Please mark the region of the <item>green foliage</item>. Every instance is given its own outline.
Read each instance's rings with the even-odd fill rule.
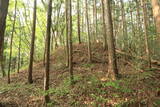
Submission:
[[[133,99],[130,100],[126,102],[126,101],[120,103],[114,106],[117,107],[127,107],[131,105],[132,106],[134,106],[134,103],[137,102]]]
[[[125,93],[129,93],[133,91],[126,86],[122,85],[121,81],[122,82],[123,81],[118,80],[116,81],[111,81],[103,83],[102,84],[103,87],[111,87],[117,89],[117,91],[118,91]]]
[[[93,63],[85,63],[87,64],[82,64],[82,67],[89,68],[91,68],[95,66]]]
[[[102,95],[91,94],[90,96],[95,100],[95,102],[100,104],[104,103],[108,101],[108,99],[103,97]]]
[[[154,107],[159,107],[160,103],[160,99],[156,99],[158,100],[154,101]]]
[[[108,82],[102,83],[102,86],[105,87],[112,87],[116,89],[119,89],[120,88],[119,81],[110,81]]]

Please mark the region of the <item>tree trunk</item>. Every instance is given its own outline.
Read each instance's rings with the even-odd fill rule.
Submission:
[[[130,9],[130,15],[132,27],[132,31],[134,38],[135,36],[135,30],[134,26],[133,13],[131,7]]]
[[[20,66],[21,58],[21,47],[22,35],[21,34],[23,33],[20,33],[19,41],[18,54],[18,65],[17,72],[19,73],[20,68],[21,64]],[[21,22],[20,21],[20,23],[21,23]],[[21,26],[20,25],[20,27],[21,27]],[[21,32],[21,31],[20,30],[20,32]]]
[[[80,6],[79,2],[81,1],[77,0],[77,20],[78,18],[77,22],[78,32],[78,39],[80,45],[81,43],[81,36],[80,23]]]
[[[105,2],[104,2],[106,6],[105,5],[106,9],[106,17],[105,15],[106,19],[107,26],[108,44],[108,56],[109,54],[108,58],[109,62],[108,68],[109,66],[108,70],[108,74],[107,76],[113,80],[116,80],[114,79],[118,78],[118,72],[116,58],[115,46],[114,41],[113,28],[112,17],[111,8],[110,4],[111,6],[111,1],[109,0],[105,0]]]
[[[44,75],[45,73],[44,78],[44,89],[46,93],[49,89],[49,79],[50,65],[50,42],[51,32],[51,28],[52,18],[51,20],[52,14],[52,0],[49,0],[48,5],[47,20],[47,24],[46,39],[46,45],[47,43],[46,48],[46,60],[45,71]],[[48,94],[44,96],[45,103],[47,104],[50,100],[49,95]]]
[[[4,77],[5,76],[5,72],[3,68],[3,51],[4,47],[3,49],[4,41],[4,36],[6,25],[6,19],[8,11],[9,0],[0,0],[0,65],[2,72],[2,76]]]
[[[97,4],[97,0],[92,1],[94,2],[93,5],[93,19],[94,27],[93,31],[95,32],[94,36],[96,37],[94,37],[96,41],[97,37],[97,6],[96,6]]]
[[[36,12],[37,4],[37,0],[34,0],[34,8],[33,12],[34,10],[33,16],[33,20],[32,33],[31,45],[30,54],[29,66],[28,71],[28,82],[29,84],[33,83],[32,74],[33,66],[34,54],[34,50],[35,40],[36,26]]]
[[[13,24],[11,37],[10,46],[10,51],[9,60],[8,73],[8,84],[10,84],[10,72],[11,68],[12,56],[12,48],[13,40],[15,29],[16,18],[17,10],[17,0],[15,0],[15,6],[14,17]]]
[[[107,39],[106,28],[105,17],[105,13],[104,0],[101,0],[102,9],[102,13],[103,27],[103,33],[104,41],[104,45],[103,46],[105,51],[107,48]]]
[[[136,4],[137,17],[137,28],[139,32],[141,29],[141,24],[142,26],[141,22],[140,11],[139,0],[135,0]]]
[[[120,0],[121,5],[121,9],[122,23],[122,35],[124,38],[124,46],[125,46],[127,47],[123,47],[127,49],[128,47],[128,40],[127,27],[126,20],[125,11],[124,4],[123,0]]]
[[[74,81],[73,74],[73,61],[72,63],[73,59],[73,54],[72,51],[73,51],[72,47],[73,49],[72,44],[72,0],[68,0],[68,19],[69,17],[68,22],[68,28],[69,42],[69,68],[70,76],[71,84],[73,84],[73,79]]]
[[[88,0],[85,0],[85,4],[86,16],[87,27],[88,37],[88,59],[89,57],[88,62],[92,62],[92,58],[91,49],[91,44],[90,35],[91,37],[90,32],[89,20],[88,11]]]
[[[66,0],[65,3],[65,10],[66,24],[66,66],[69,67],[69,48],[68,35],[68,0]]]
[[[156,28],[157,32],[158,40],[160,43],[160,4],[158,0],[151,0],[152,4],[153,11],[153,15],[155,19],[156,24]]]
[[[151,59],[149,45],[148,34],[148,30],[147,17],[147,10],[146,12],[147,8],[146,10],[146,4],[144,0],[141,0],[143,12],[143,18],[144,24],[143,22],[144,26],[144,30],[145,40],[145,45],[146,51],[148,62],[148,67],[151,68]]]

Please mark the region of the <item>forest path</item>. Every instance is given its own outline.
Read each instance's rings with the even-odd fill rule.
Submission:
[[[136,72],[122,57],[118,55],[118,65],[119,71],[123,78],[114,82],[103,82],[107,69],[107,52],[103,51],[102,44],[97,44],[93,45],[94,50],[93,55],[93,63],[87,63],[87,47],[84,43],[80,45],[74,45],[73,57],[74,71],[75,79],[76,83],[74,87],[69,87],[69,74],[68,69],[65,65],[65,52],[63,48],[60,48],[54,52],[55,53],[51,56],[50,75],[50,88],[49,92],[51,97],[52,102],[59,107],[72,107],[70,106],[82,107],[82,105],[89,105],[86,107],[92,107],[91,105],[94,103],[102,106],[109,105],[114,105],[119,103],[123,101],[124,102],[128,101],[135,100],[135,106],[137,103],[137,95],[140,101],[151,99],[148,101],[151,101],[158,98],[156,96],[160,89],[160,71],[154,70],[153,72],[147,71]],[[26,84],[27,78],[27,70],[22,71],[18,74],[13,74],[11,77],[11,85],[6,85],[7,78],[1,79],[0,82],[1,86],[0,87],[0,105],[1,103],[7,107],[43,107],[43,101],[42,96],[44,95],[43,88],[43,79],[45,68],[42,61],[34,65],[33,72],[33,79],[34,83],[31,85]]]

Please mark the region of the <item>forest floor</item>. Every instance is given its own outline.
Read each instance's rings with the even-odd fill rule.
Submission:
[[[107,71],[108,62],[107,61],[107,52],[102,49],[102,44],[96,44],[92,46],[93,62],[88,64],[87,59],[87,47],[84,43],[80,45],[74,45],[73,58],[74,70],[74,74],[75,84],[72,86],[70,86],[70,81],[68,69],[65,65],[65,52],[63,48],[59,48],[55,51],[51,57],[50,85],[50,90],[47,92],[50,96],[51,101],[48,105],[52,107],[115,107],[149,107],[155,106],[156,107],[160,107],[160,70],[158,70],[159,67],[157,66],[153,69],[146,69],[146,70],[138,68],[137,62],[132,59],[127,58],[121,55],[117,55],[118,57],[118,66],[121,77],[120,79],[115,81],[111,81],[105,78]],[[34,83],[30,85],[26,83],[27,79],[27,70],[24,70],[19,73],[15,73],[11,75],[11,84],[9,85],[6,84],[7,78],[0,79],[0,107],[43,107],[43,95],[46,94],[43,90],[43,83],[44,69],[43,62],[40,61],[34,65],[33,75],[33,79]]]

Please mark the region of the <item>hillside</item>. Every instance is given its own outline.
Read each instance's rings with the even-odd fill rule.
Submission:
[[[51,97],[52,102],[48,104],[52,107],[113,107],[138,107],[138,105],[141,107],[150,107],[154,105],[155,107],[159,107],[160,103],[160,72],[157,67],[157,69],[148,70],[138,69],[132,68],[133,59],[129,59],[124,61],[124,56],[117,54],[118,60],[118,65],[119,71],[121,75],[120,79],[115,81],[110,81],[105,78],[107,71],[107,52],[103,50],[102,46],[103,45],[99,43],[92,46],[93,62],[88,64],[87,59],[87,46],[84,44],[78,45],[74,45],[73,49],[74,49],[73,53],[74,74],[75,84],[70,87],[69,74],[67,67],[65,67],[65,52],[63,48],[59,48],[52,54],[50,64],[51,64],[50,71],[50,89],[48,93]],[[43,79],[44,67],[41,61],[34,64],[33,75],[33,79],[34,83],[31,85],[27,85],[27,70],[20,71],[19,75],[16,73],[11,75],[11,84],[7,86],[7,78],[0,79],[0,107],[43,107],[43,95],[46,94],[43,90]]]

